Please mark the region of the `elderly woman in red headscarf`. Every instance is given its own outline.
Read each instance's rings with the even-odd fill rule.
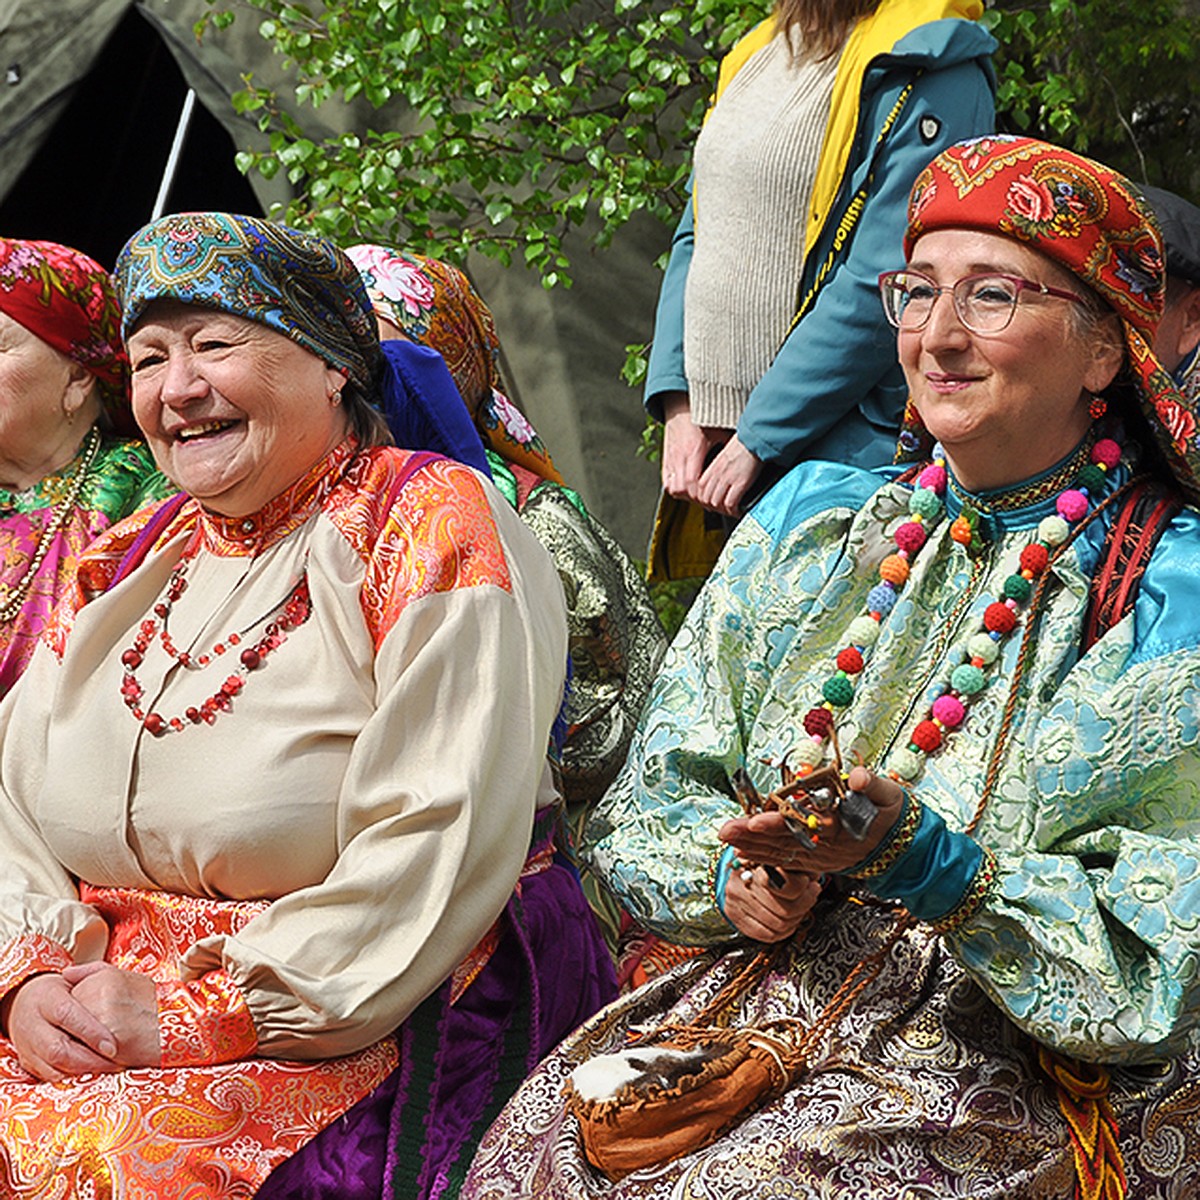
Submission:
[[[71,579],[81,550],[114,522],[174,489],[156,468],[130,417],[127,359],[119,337],[119,310],[106,270],[85,254],[54,242],[0,239],[0,696],[8,691],[23,671],[58,598]]]
[[[914,182],[902,263],[879,280],[912,399],[900,450],[915,464],[871,471],[825,462],[799,465],[743,520],[670,650],[639,725],[627,768],[599,806],[590,830],[592,867],[650,929],[710,950],[611,1006],[542,1063],[483,1141],[463,1192],[473,1200],[525,1195],[622,1200],[709,1195],[1021,1198],[1078,1196],[1159,1200],[1200,1193],[1200,1130],[1194,1114],[1200,1051],[1200,459],[1196,419],[1150,350],[1165,296],[1161,235],[1139,189],[1103,165],[1031,138],[985,137],[942,152]]]

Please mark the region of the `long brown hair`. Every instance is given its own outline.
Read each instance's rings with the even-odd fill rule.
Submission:
[[[793,50],[819,61],[828,59],[840,51],[853,25],[860,19],[873,13],[881,0],[776,0],[774,14],[779,28],[786,30]]]

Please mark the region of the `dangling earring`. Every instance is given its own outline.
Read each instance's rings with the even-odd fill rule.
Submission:
[[[1089,401],[1088,410],[1090,418],[1094,421],[1099,420],[1104,417],[1107,411],[1107,402],[1102,396],[1092,396]]]

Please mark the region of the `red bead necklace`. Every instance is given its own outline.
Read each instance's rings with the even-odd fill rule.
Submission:
[[[141,703],[145,693],[136,673],[156,636],[167,655],[187,670],[203,670],[242,644],[244,633],[232,632],[214,644],[209,652],[194,656],[175,647],[167,628],[170,612],[187,588],[187,572],[196,552],[189,546],[174,568],[162,598],[153,607],[153,616],[142,621],[132,645],[120,655],[125,669],[120,690],[125,705],[146,730],[156,737],[186,729],[188,725],[213,724],[218,714],[231,710],[234,698],[243,690],[250,673],[258,669],[270,654],[285,642],[290,632],[306,622],[311,614],[311,601],[306,570],[282,603],[247,628],[252,628],[263,620],[269,621],[257,641],[241,650],[236,668],[212,695],[197,706],[188,707],[183,714],[165,718],[159,712],[145,710]]]

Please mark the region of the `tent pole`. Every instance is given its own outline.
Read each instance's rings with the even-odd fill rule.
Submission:
[[[195,102],[196,96],[194,89],[189,88],[185,97],[167,162],[151,216],[151,220],[156,220],[163,214],[170,189],[178,166]]]

